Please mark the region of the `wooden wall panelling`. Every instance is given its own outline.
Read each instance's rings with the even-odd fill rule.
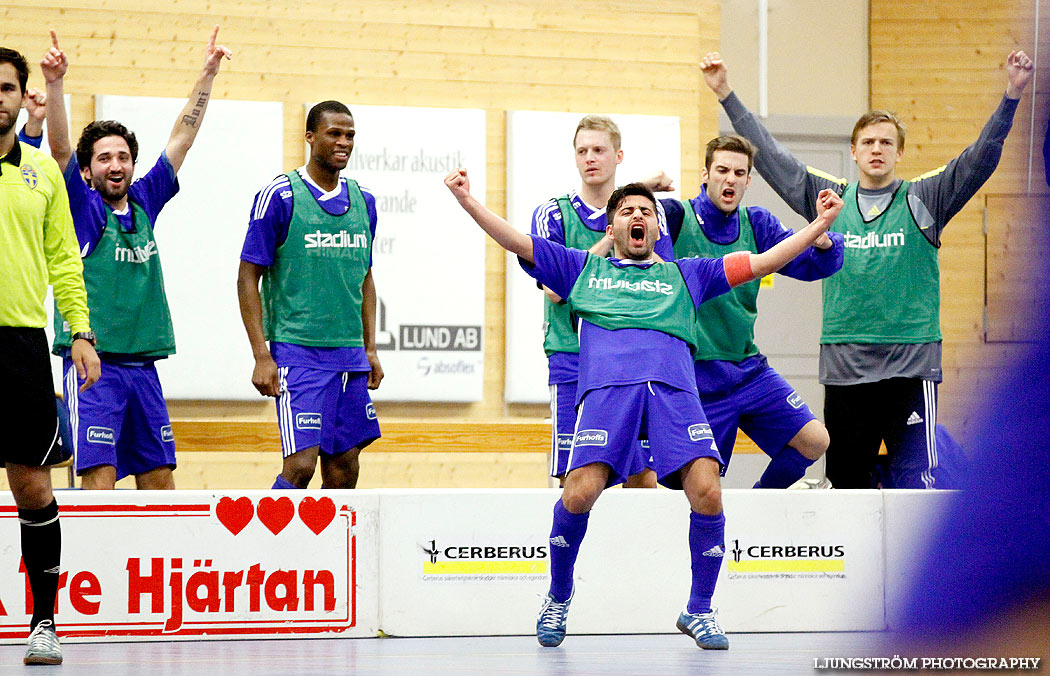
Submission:
[[[182,0],[164,5],[145,6],[135,0],[69,0],[59,3],[11,0],[0,9],[0,43],[25,52],[33,63],[48,46],[47,29],[55,28],[71,61],[66,88],[72,99],[72,122],[76,130],[92,119],[94,94],[184,97],[199,71],[202,49],[212,24],[221,25],[219,40],[234,50],[234,59],[224,64],[213,91],[217,98],[281,101],[284,105],[284,170],[303,164],[303,103],[332,97],[359,104],[482,108],[487,111],[488,166],[486,203],[500,214],[505,211],[505,110],[587,110],[679,116],[681,120],[683,192],[695,193],[699,186],[702,143],[717,131],[716,105],[702,85],[698,64],[701,55],[719,46],[720,4],[714,0],[654,0],[643,7],[625,0],[585,0],[565,6],[537,1],[464,2],[381,0],[337,7],[321,0],[286,1],[236,0],[217,5],[209,0]],[[503,400],[504,258],[494,243],[486,251],[486,346],[484,400],[475,404],[381,403],[380,418],[423,417],[438,420],[497,420],[513,417],[541,418],[547,414],[546,406],[506,406]],[[254,403],[171,402],[172,417],[274,420],[273,402]],[[30,84],[40,84],[39,71],[34,67]]]

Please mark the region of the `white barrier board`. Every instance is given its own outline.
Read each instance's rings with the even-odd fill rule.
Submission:
[[[586,113],[527,111],[508,111],[507,116],[507,219],[522,232],[530,232],[533,211],[543,203],[580,186],[580,178],[574,162],[573,137],[577,124]],[[533,281],[520,268],[515,257],[508,254],[506,278],[506,401],[513,403],[546,403],[549,398],[547,383],[547,364],[543,349],[543,297]],[[624,159],[617,171],[617,180],[621,184],[644,179],[663,169],[674,180],[675,192],[660,193],[657,197],[677,199],[681,172],[680,129],[678,117],[610,114],[621,130]]]
[[[386,376],[379,389],[370,393],[376,401],[480,401],[482,397],[485,290],[485,236],[443,185],[443,178],[454,168],[468,168],[472,193],[484,202],[486,183],[486,126],[484,110],[350,105],[356,131],[355,146],[344,174],[375,194],[378,219],[376,239],[373,245],[373,272],[378,298],[376,329],[380,360]]]
[[[378,626],[377,562],[378,499],[372,494],[357,492],[281,492],[261,491],[221,494],[203,491],[63,491],[59,493],[63,548],[56,623],[64,641],[214,639],[296,636],[376,636]],[[31,612],[26,577],[20,566],[18,515],[8,492],[0,495],[0,619],[0,642],[24,641]]]
[[[535,632],[535,617],[548,584],[550,514],[559,490],[382,492],[380,624],[386,633],[401,636],[528,634]],[[725,559],[714,600],[727,631],[803,631],[878,630],[884,627],[881,498],[878,492],[774,491],[724,490],[727,523]],[[682,492],[609,490],[595,504],[575,570],[575,592],[569,624],[572,633],[670,633],[690,593],[689,508]]]
[[[351,491],[117,492],[60,491],[64,551],[56,620],[62,637],[75,642],[324,636],[375,637],[381,630],[393,636],[484,635],[533,635],[538,608],[549,584],[551,515],[559,490],[386,490]],[[875,631],[886,628],[885,590],[904,575],[902,552],[915,540],[914,524],[940,510],[947,494],[928,490],[885,494],[889,518],[884,520],[884,494],[876,491],[779,491],[725,490],[726,552],[713,602],[728,632]],[[597,501],[577,563],[570,633],[669,633],[690,592],[689,507],[681,492],[609,490]],[[25,640],[30,612],[25,574],[20,569],[17,513],[9,493],[0,498],[0,644]]]
[[[280,102],[211,100],[199,132],[178,173],[180,190],[158,216],[155,234],[163,266],[166,290],[175,332],[177,352],[170,358],[156,363],[167,399],[229,399],[256,400],[260,397],[250,382],[254,363],[240,316],[235,285],[240,256],[254,195],[280,173],[282,165],[283,108]],[[154,166],[187,99],[97,95],[95,103],[96,119],[117,119],[136,134],[140,148],[135,174],[140,178]]]
[[[875,631],[884,629],[884,568],[882,550],[882,500],[879,491],[791,491],[741,489],[723,491],[726,520],[726,556],[714,602],[728,631]]]

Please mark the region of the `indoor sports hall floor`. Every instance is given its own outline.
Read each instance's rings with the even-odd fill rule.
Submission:
[[[684,635],[569,636],[560,648],[542,649],[532,637],[332,639],[75,644],[64,645],[65,665],[51,668],[55,674],[101,676],[268,676],[302,674],[351,674],[355,676],[400,676],[420,673],[429,676],[500,675],[577,676],[771,676],[830,673],[814,670],[814,659],[832,657],[863,657],[877,654],[873,646],[881,636],[871,633],[730,634],[730,651],[701,651]],[[22,666],[23,646],[0,646],[0,674],[47,673],[46,668]]]

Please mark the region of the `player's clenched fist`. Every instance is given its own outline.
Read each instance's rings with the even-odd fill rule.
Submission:
[[[470,196],[470,192],[469,181],[467,177],[467,173],[465,169],[460,168],[453,171],[444,179],[445,184],[456,198],[461,201]]]
[[[844,204],[840,196],[831,189],[822,189],[818,196],[816,206],[818,215],[818,219],[822,219],[829,226],[839,214]]]

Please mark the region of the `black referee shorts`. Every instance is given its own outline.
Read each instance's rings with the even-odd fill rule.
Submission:
[[[0,447],[0,462],[36,466],[51,465],[62,461],[72,449],[64,449],[60,440],[55,391],[50,366],[50,358],[44,328],[0,327]]]

